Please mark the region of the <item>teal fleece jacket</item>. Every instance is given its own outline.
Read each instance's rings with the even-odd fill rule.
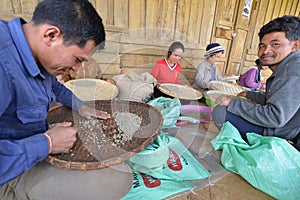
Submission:
[[[300,91],[299,87],[300,81],[300,50],[292,53],[284,59],[268,79],[266,83],[266,93],[247,92],[247,98],[258,103],[256,104],[251,103],[238,98],[233,99],[228,106],[228,111],[240,116],[250,122],[265,127],[263,135],[270,136],[275,136],[289,140],[293,140],[300,132]]]

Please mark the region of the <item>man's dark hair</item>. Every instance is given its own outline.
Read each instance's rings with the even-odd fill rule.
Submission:
[[[45,24],[49,24],[57,27],[61,30],[63,37],[65,46],[73,45],[74,44],[80,47],[84,47],[88,40],[92,40],[96,43],[94,44],[104,47],[105,36],[105,32],[101,17],[99,15],[91,3],[87,0],[44,0],[38,4],[33,14],[32,20],[35,25]]]
[[[261,41],[265,34],[268,34],[274,32],[285,32],[286,36],[286,37],[289,41],[293,41],[300,40],[300,18],[295,16],[289,15],[285,15],[285,16],[277,18],[271,21],[265,25],[260,29],[259,36],[259,38]]]

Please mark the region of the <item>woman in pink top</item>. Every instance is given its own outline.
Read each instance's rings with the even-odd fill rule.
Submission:
[[[267,66],[262,66],[259,59],[255,60],[256,66],[254,66],[250,67],[247,71],[240,76],[239,85],[251,89],[249,90],[261,89],[265,89],[265,84],[261,82],[262,78],[261,77],[261,70],[264,70],[268,68]]]
[[[183,84],[183,83],[179,81],[181,71],[181,67],[179,63],[178,63],[180,59],[181,60],[184,50],[184,46],[182,43],[178,42],[173,42],[175,43],[172,43],[168,50],[168,53],[166,58],[161,60],[156,63],[151,72],[151,75],[156,79],[159,84],[168,83],[179,84]]]

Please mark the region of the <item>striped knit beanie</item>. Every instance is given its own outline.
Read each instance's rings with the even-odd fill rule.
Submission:
[[[208,45],[207,44],[206,51],[206,52],[204,56],[207,57],[214,55],[220,52],[224,53],[224,50],[219,43],[212,43]]]

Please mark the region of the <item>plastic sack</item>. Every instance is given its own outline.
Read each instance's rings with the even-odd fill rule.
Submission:
[[[211,115],[213,108],[207,106],[199,105],[182,105],[181,108],[181,115],[178,119],[176,123],[176,126],[181,126],[192,123],[201,123],[203,124],[207,122],[212,120],[212,116]]]
[[[176,138],[171,136],[165,135],[161,132],[158,138],[159,141],[163,141],[161,148],[154,148],[160,150],[156,151],[153,151],[152,147],[146,149],[126,161],[129,166],[134,170],[144,173],[158,179],[173,180],[179,181],[186,180],[195,180],[207,178],[210,176],[210,173],[200,164],[183,144]],[[164,160],[165,160],[160,167],[151,168],[153,165],[156,166]],[[143,154],[143,157],[139,157],[139,154]],[[167,159],[165,159],[165,155],[168,155]],[[148,156],[149,160],[146,160]],[[153,146],[152,144],[148,146]],[[155,145],[156,147],[157,141]]]
[[[249,144],[244,141],[240,135],[238,130],[229,122],[225,122],[219,135],[211,142],[215,150],[222,149],[221,161],[224,167],[229,170],[240,175],[254,187],[277,199],[300,199],[300,153],[284,139],[268,136],[263,136],[253,133],[247,133],[247,137]]]
[[[148,104],[153,106],[159,109],[163,117],[163,127],[161,128],[176,128],[176,121],[177,121],[181,111],[181,104],[179,99],[177,98],[173,98],[159,97],[155,99],[149,101]]]
[[[133,184],[131,190],[120,200],[130,200],[137,199],[150,200],[163,199],[174,194],[185,191],[190,190],[192,190],[195,186],[194,184],[186,181],[181,181],[161,180],[157,179],[143,173],[137,172],[138,171],[133,171]]]
[[[128,159],[127,162],[137,166],[141,165],[142,166],[140,167],[145,166],[145,168],[150,168],[154,170],[156,169],[160,169],[163,167],[164,163],[166,163],[169,157],[168,139],[163,135],[165,134],[160,133],[153,143],[147,146],[145,149],[134,156]]]
[[[183,120],[185,119],[184,116],[189,116],[194,119],[196,119],[197,123],[205,123],[212,120],[212,118],[211,114],[213,110],[213,108],[207,106],[201,105],[182,105],[181,110],[181,120]],[[188,121],[190,121],[189,118]]]
[[[167,197],[183,191],[192,190],[196,185],[188,181],[210,177],[210,173],[197,161],[183,144],[177,138],[166,135],[161,132],[156,141],[144,150],[125,162],[132,168],[133,174],[133,184],[131,189],[129,192],[122,200],[140,199],[148,200],[159,199],[163,199]],[[162,167],[150,168],[154,164],[150,162],[158,163],[155,166],[161,161],[165,159],[160,156],[161,149],[169,151],[169,155],[167,159],[164,163]],[[142,154],[142,157],[135,157],[139,154]],[[151,162],[145,160],[147,156]],[[158,145],[163,145],[160,147],[156,146]],[[155,160],[155,156],[158,161]]]

